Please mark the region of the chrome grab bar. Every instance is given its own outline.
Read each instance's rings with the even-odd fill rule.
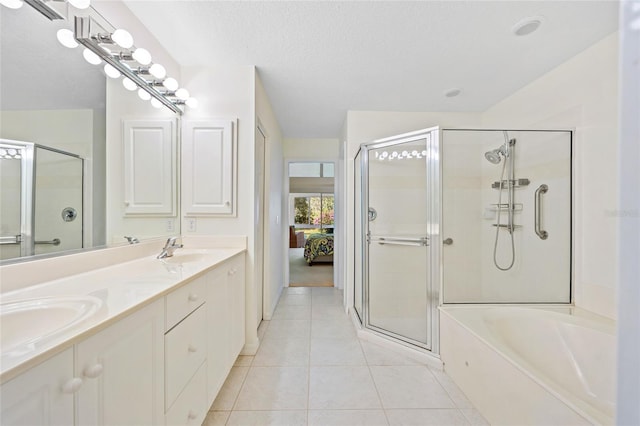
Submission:
[[[19,235],[11,236],[6,236],[0,237],[0,245],[19,244],[21,244],[22,240],[22,236],[20,233]]]
[[[542,184],[536,189],[534,197],[534,228],[535,232],[540,239],[545,240],[548,238],[548,232],[541,229],[541,194],[548,192],[548,187],[546,184]]]
[[[387,237],[389,236],[381,237],[376,237],[374,236],[370,238],[370,242],[376,242],[381,245],[393,245],[416,246],[429,246],[429,241],[428,237],[420,237],[416,238],[406,237]]]
[[[53,240],[47,241],[35,241],[35,244],[44,244],[57,246],[60,245],[61,241],[59,238],[54,238]]]

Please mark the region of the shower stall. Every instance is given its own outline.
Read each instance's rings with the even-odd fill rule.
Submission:
[[[27,256],[83,248],[83,178],[84,168],[83,159],[74,154],[28,142],[0,139],[0,261]]]
[[[490,304],[517,303],[571,304],[571,151],[572,131],[468,130],[433,128],[362,144],[354,162],[354,261],[354,310],[364,329],[409,346],[439,353],[438,322],[438,306],[445,304],[478,303]]]

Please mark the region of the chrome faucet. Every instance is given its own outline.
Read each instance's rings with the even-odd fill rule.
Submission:
[[[130,244],[138,244],[140,241],[134,236],[124,236],[124,237],[128,242]]]
[[[175,250],[179,248],[183,248],[183,244],[176,244],[177,237],[172,237],[167,240],[167,241],[161,252],[156,258],[161,259],[174,256],[173,255]]]

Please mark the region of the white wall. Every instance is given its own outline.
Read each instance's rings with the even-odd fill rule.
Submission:
[[[293,139],[289,138],[283,140],[283,154],[286,159],[337,159],[339,156],[339,139],[318,139],[311,138],[305,139],[301,138]]]
[[[620,55],[621,70],[620,79],[620,145],[619,178],[620,198],[617,215],[620,221],[618,302],[618,361],[617,414],[616,425],[640,425],[640,365],[638,361],[640,357],[640,265],[640,196],[640,128],[640,33],[638,25],[640,18],[640,9],[638,2],[626,1],[621,3],[621,42]]]
[[[609,36],[487,110],[482,116],[482,126],[489,128],[508,128],[575,129],[574,150],[574,257],[575,266],[574,287],[576,305],[611,318],[616,318],[616,299],[615,284],[618,278],[615,266],[618,258],[618,219],[614,213],[618,200],[618,149],[616,143],[618,136],[618,33]]]
[[[277,303],[284,284],[284,270],[288,257],[281,255],[288,245],[288,229],[283,217],[286,210],[286,198],[283,194],[284,178],[283,142],[280,128],[265,90],[257,72],[256,75],[255,89],[256,99],[256,120],[266,133],[265,162],[265,199],[264,276],[263,311],[264,319],[270,319]]]
[[[247,284],[246,301],[247,314],[245,354],[256,350],[258,345],[257,332],[258,321],[256,317],[257,290],[255,286],[254,271],[255,266],[254,201],[255,187],[254,178],[255,174],[254,170],[256,114],[255,108],[256,96],[254,67],[225,65],[220,67],[182,67],[181,74],[184,84],[193,96],[199,100],[199,107],[186,113],[182,120],[205,118],[232,118],[238,120],[237,209],[237,217],[198,217],[196,221],[196,232],[188,231],[186,220],[182,218],[181,228],[183,235],[247,235],[247,249],[246,280]]]

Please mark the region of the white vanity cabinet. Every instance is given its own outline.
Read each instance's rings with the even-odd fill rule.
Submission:
[[[207,274],[194,280],[166,296],[166,309],[167,331],[165,335],[165,407],[166,413],[165,424],[170,425],[200,425],[204,420],[210,404],[207,404],[206,381],[207,342],[206,337],[206,290]]]
[[[82,379],[73,376],[73,347],[63,351],[19,376],[3,384],[0,388],[0,425],[74,425],[74,394],[82,385]]]
[[[163,300],[157,300],[76,345],[75,371],[77,376],[82,378],[83,384],[76,394],[76,425],[158,425],[164,422],[164,331],[165,321]]]
[[[208,274],[207,291],[207,339],[208,351],[207,392],[209,400],[213,402],[243,346],[245,342],[245,254],[239,254],[216,268]]]

